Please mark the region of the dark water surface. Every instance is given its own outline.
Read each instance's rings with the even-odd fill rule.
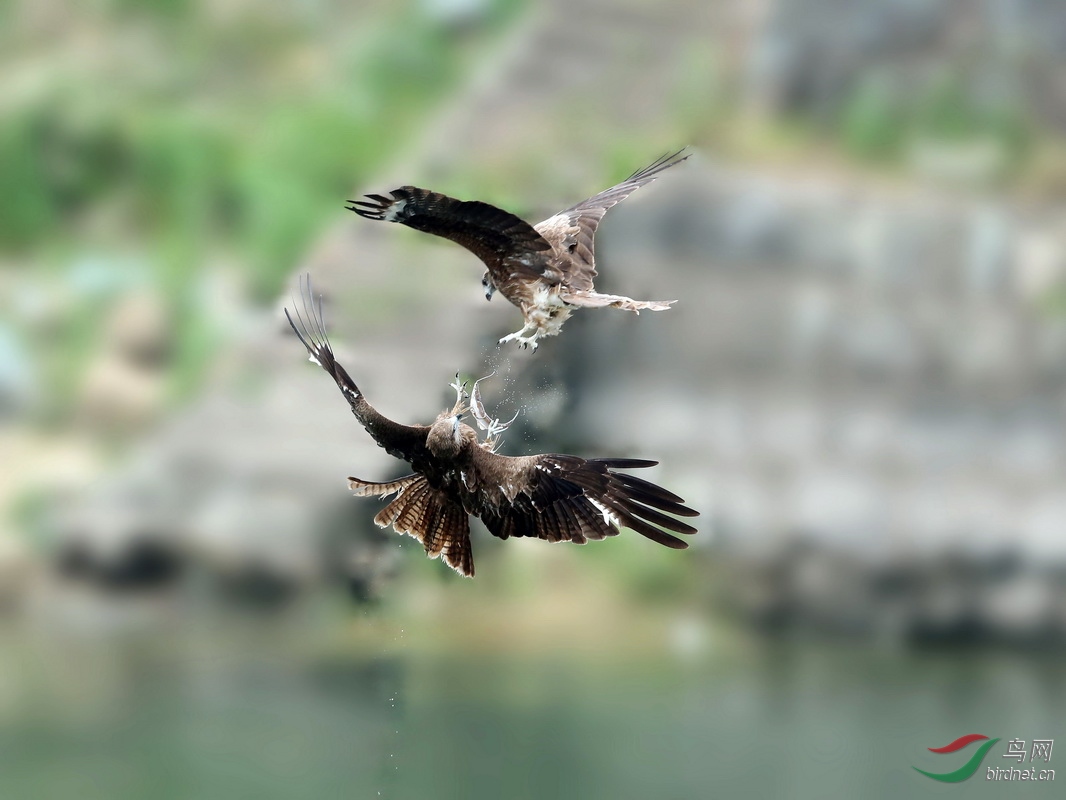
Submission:
[[[47,645],[10,635],[0,661],[0,798],[375,798],[598,798],[1020,796],[1059,797],[1066,788],[1066,666],[1060,656],[957,651],[911,654],[839,645],[751,642],[726,654],[712,648],[686,658],[652,652],[535,656],[419,652],[414,647],[298,656],[269,637],[236,642],[216,631],[179,644],[139,640]],[[927,751],[973,731],[1006,739],[1056,738],[1050,767],[1064,767],[1057,781],[1043,785],[987,783],[984,766],[1017,766],[995,747],[975,776],[963,784],[940,784],[918,775],[911,766],[946,772],[964,764],[971,752],[935,756]]]

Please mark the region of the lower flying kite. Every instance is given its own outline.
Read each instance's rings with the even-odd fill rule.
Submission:
[[[391,455],[409,462],[414,473],[381,484],[350,477],[349,486],[358,496],[397,496],[373,518],[376,524],[417,538],[430,558],[440,557],[461,575],[474,576],[468,515],[478,516],[496,538],[533,537],[553,542],[568,541],[580,544],[618,534],[620,527],[629,527],[653,541],[674,549],[687,548],[687,543],[664,531],[693,535],[695,528],[670,516],[693,517],[699,513],[683,505],[682,498],[650,482],[615,470],[651,467],[658,462],[638,459],[586,459],[570,455],[546,454],[512,458],[495,453],[499,435],[511,424],[490,418],[484,409],[476,381],[469,395],[456,376],[457,401],[450,410],[442,411],[431,425],[403,425],[388,419],[373,408],[335,357],[325,331],[320,302],[316,304],[307,283],[301,306],[285,316],[314,362],[332,376],[361,424],[379,445]],[[468,411],[487,436],[485,442],[461,419]]]

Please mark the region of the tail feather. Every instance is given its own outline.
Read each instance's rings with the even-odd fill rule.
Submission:
[[[406,533],[421,539],[416,533],[419,529],[420,523],[425,511],[429,489],[428,483],[422,481],[416,483],[406,492],[402,494],[393,501],[375,517],[375,522],[383,527],[390,524],[400,533]]]
[[[594,291],[572,291],[560,295],[560,299],[573,306],[597,308],[608,307],[618,308],[638,313],[642,310],[649,310],[656,311],[667,310],[675,301],[649,301],[635,300],[629,297],[599,293]]]
[[[392,481],[379,483],[367,481],[349,476],[349,487],[356,496],[387,496],[404,490],[421,477],[417,474],[412,474]]]
[[[429,485],[424,476],[413,474],[390,482],[376,483],[349,477],[349,484],[354,493],[360,496],[386,496],[396,493],[396,497],[375,516],[374,521],[379,527],[391,527],[399,533],[409,535],[422,543],[428,558],[440,557],[454,570],[469,578],[475,574],[470,540],[468,516],[464,510]]]

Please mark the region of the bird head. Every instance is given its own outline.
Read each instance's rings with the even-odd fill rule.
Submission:
[[[481,280],[487,302],[490,301],[496,290],[496,287],[491,277],[490,273],[486,271]]]
[[[467,404],[469,397],[466,390],[466,382],[460,383],[458,372],[454,382],[450,385],[456,392],[456,401],[452,408],[441,412],[431,427],[427,439],[427,446],[438,458],[454,457],[461,450],[464,440],[470,436],[476,440],[476,435],[470,427],[462,424],[462,416],[470,410]]]
[[[472,438],[476,441],[476,435],[470,427],[462,423],[462,413],[457,413],[454,409],[441,412],[430,428],[426,442],[428,449],[438,458],[455,458],[463,448],[466,440]]]

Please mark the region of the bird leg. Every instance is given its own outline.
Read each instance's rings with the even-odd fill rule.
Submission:
[[[471,389],[470,402],[471,412],[479,428],[486,431],[490,428],[493,422],[489,417],[484,407],[479,388],[480,382],[495,375],[495,370],[489,375],[475,381]]]
[[[469,398],[466,389],[466,382],[459,383],[459,373],[457,372],[454,381],[449,386],[457,391],[457,399],[450,413],[451,416],[461,416],[471,409],[466,404]]]
[[[515,422],[520,412],[517,412],[508,422],[504,423],[497,419],[492,420],[487,430],[486,444],[494,452],[498,443],[497,439],[503,433]]]
[[[484,406],[478,384],[483,380],[495,375],[495,370],[489,375],[474,382],[470,396],[470,409],[479,428],[486,431],[487,435],[483,446],[494,453],[499,443],[498,438],[517,418],[519,411],[507,422],[503,422],[497,418],[490,418]]]
[[[530,347],[535,352],[538,346],[537,339],[540,333],[540,327],[532,323],[527,323],[522,329],[506,336],[498,340],[498,344],[504,344],[510,341],[514,341],[518,345],[523,348]]]

